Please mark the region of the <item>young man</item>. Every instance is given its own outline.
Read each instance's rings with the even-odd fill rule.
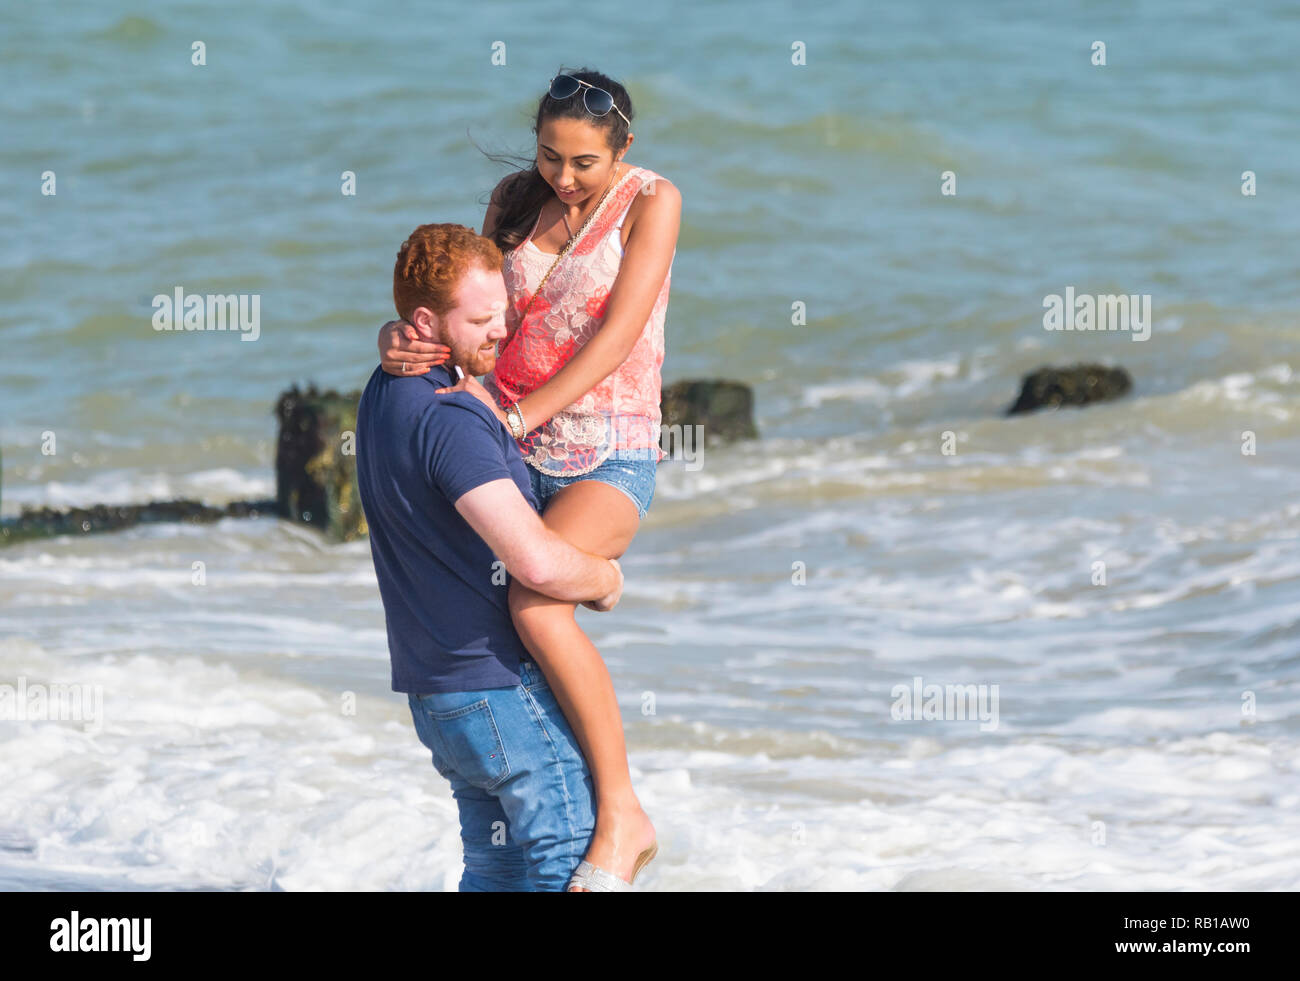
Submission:
[[[394,690],[407,693],[417,733],[458,801],[465,862],[461,891],[563,891],[586,851],[595,822],[593,788],[586,761],[562,711],[513,626],[508,606],[508,576],[557,599],[611,610],[621,595],[623,577],[617,562],[579,550],[545,527],[537,512],[525,464],[506,426],[469,392],[435,393],[456,383],[454,367],[473,377],[492,370],[497,342],[505,337],[506,296],[500,252],[492,241],[459,224],[420,225],[402,245],[394,271],[394,300],[400,317],[451,350],[450,360],[422,375],[400,378],[376,368],[363,393],[357,413],[357,475],[387,627]]]

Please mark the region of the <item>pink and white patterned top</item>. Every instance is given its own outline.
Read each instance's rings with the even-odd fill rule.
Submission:
[[[509,333],[492,372],[483,381],[501,406],[523,398],[551,378],[603,326],[608,297],[622,265],[620,230],[637,193],[663,177],[645,168],[633,168],[611,188],[585,235],[555,268],[522,324],[519,319],[556,256],[541,252],[532,242],[536,222],[527,239],[504,256],[504,274],[508,297],[506,322]],[[589,473],[617,451],[625,457],[635,450],[658,462],[667,455],[660,448],[661,369],[665,354],[664,325],[671,280],[671,266],[647,321],[629,357],[590,392],[517,441],[526,462],[543,473],[561,477]]]

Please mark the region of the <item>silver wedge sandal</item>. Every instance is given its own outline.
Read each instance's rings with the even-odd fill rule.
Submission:
[[[593,892],[602,891],[631,891],[637,874],[657,853],[658,847],[656,841],[652,846],[641,853],[635,863],[630,882],[623,879],[603,868],[594,865],[584,859],[579,864],[566,888],[567,891],[574,891],[574,887],[584,888]]]

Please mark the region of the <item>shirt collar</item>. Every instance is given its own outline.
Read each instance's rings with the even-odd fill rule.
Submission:
[[[436,388],[451,387],[457,383],[449,366],[450,362],[439,365],[432,365],[427,373],[421,377],[433,384]]]

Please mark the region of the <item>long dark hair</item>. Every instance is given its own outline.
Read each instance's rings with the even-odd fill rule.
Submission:
[[[537,170],[535,150],[531,157],[508,154],[494,154],[479,148],[493,162],[523,167],[503,181],[499,193],[500,211],[490,237],[503,252],[515,248],[526,238],[546,201],[555,193]],[[546,91],[539,100],[532,131],[536,136],[545,120],[556,118],[581,119],[605,131],[607,145],[615,156],[627,143],[629,124],[613,108],[603,116],[594,116],[586,110],[581,91],[568,98],[556,101]],[[616,106],[630,120],[635,117],[631,99],[623,85],[598,71],[583,69],[562,72],[610,92]]]

